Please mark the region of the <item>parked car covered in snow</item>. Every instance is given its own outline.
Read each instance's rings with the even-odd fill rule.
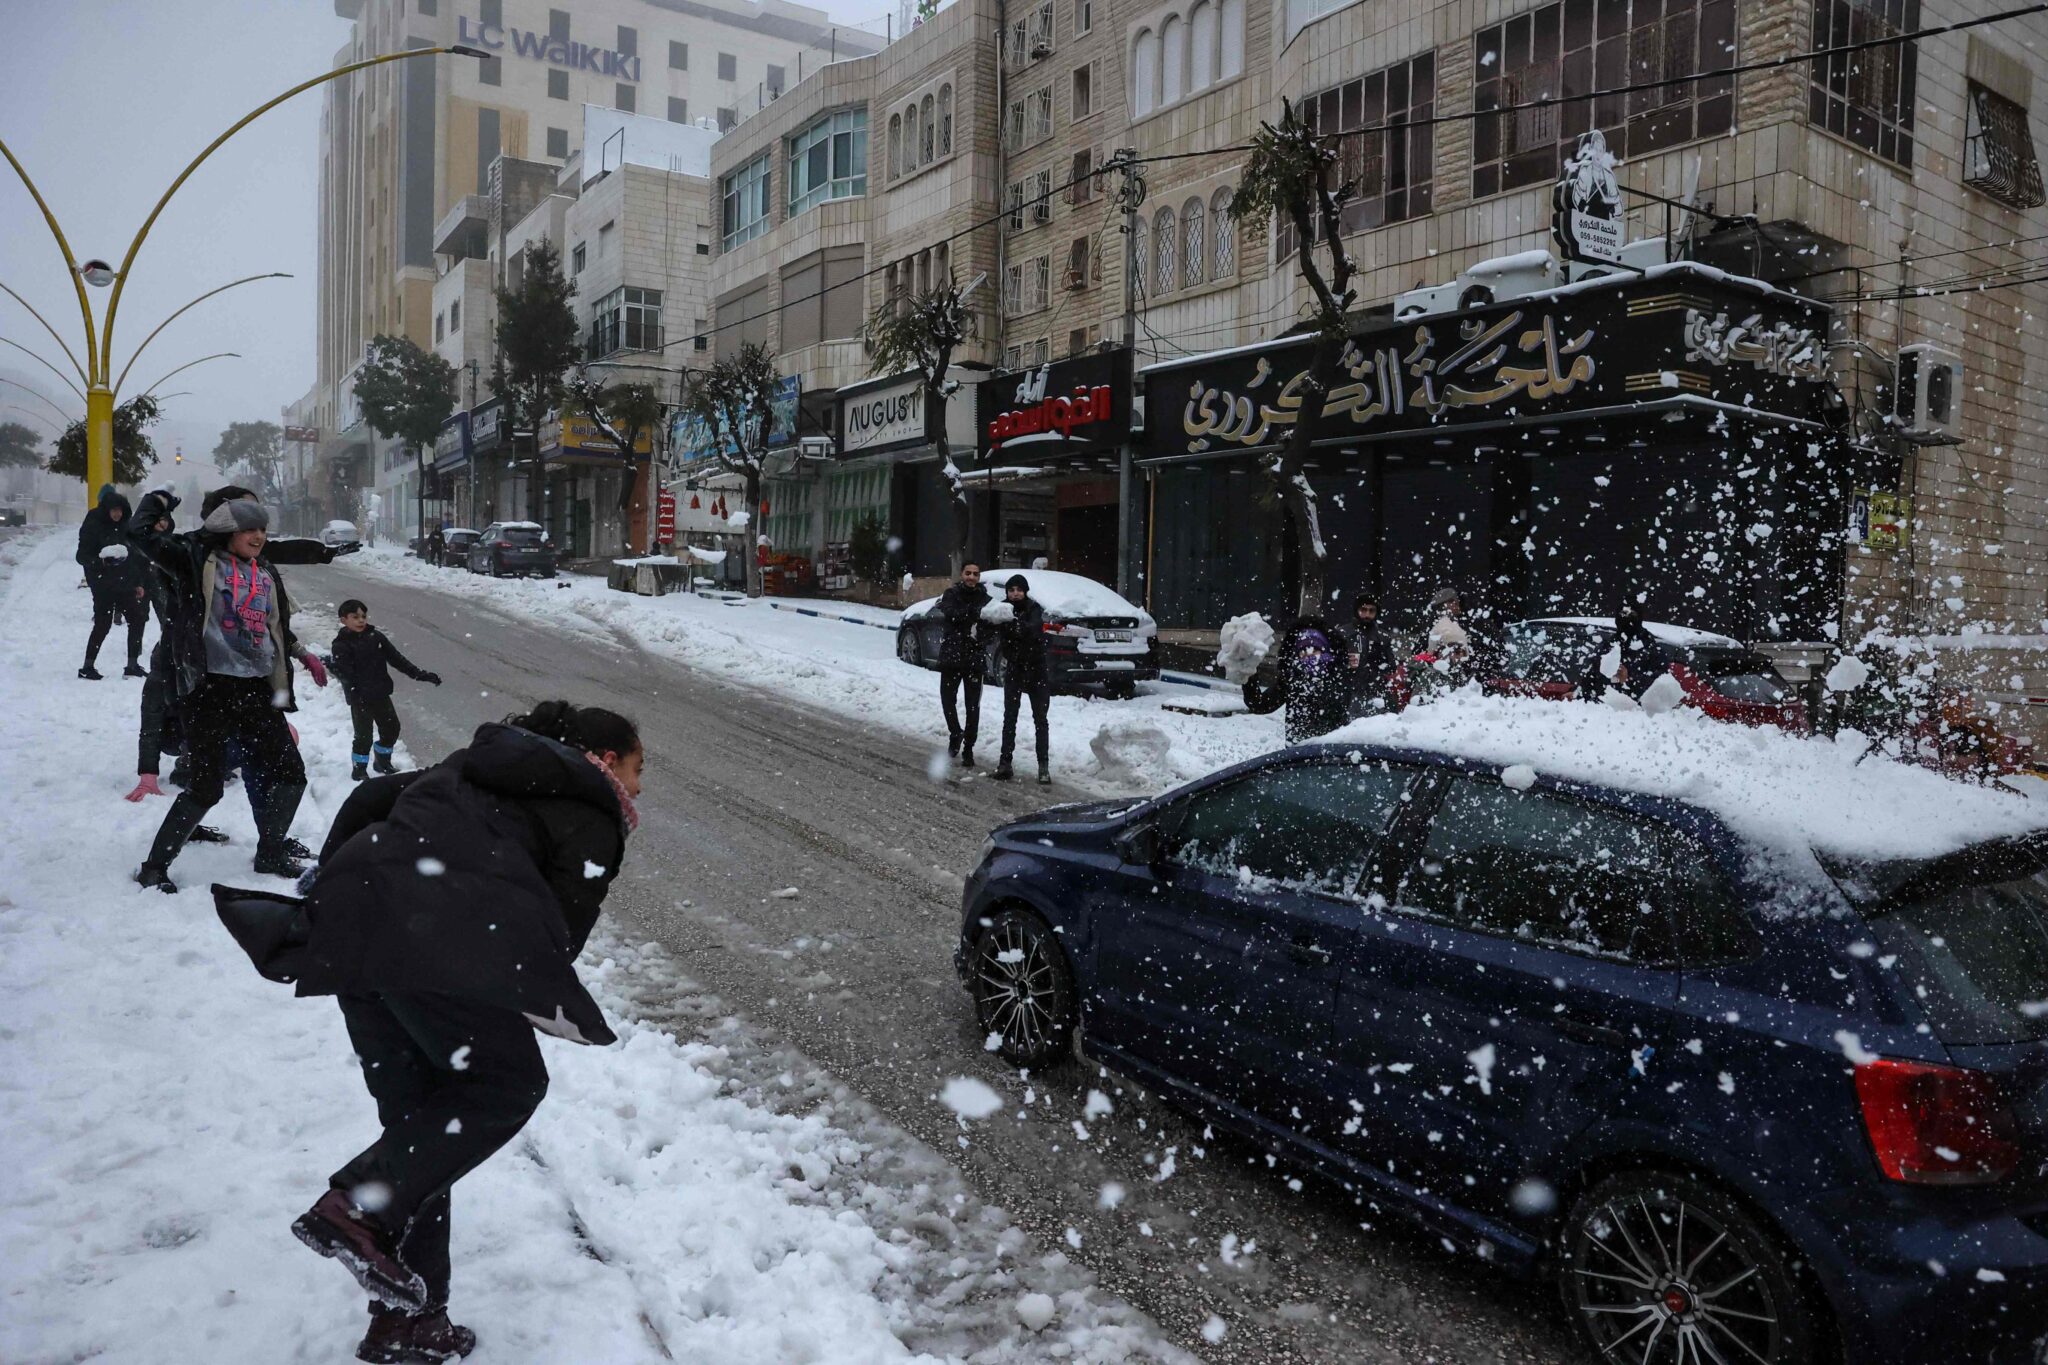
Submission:
[[[465,528],[448,528],[444,533],[443,567],[467,567],[469,552],[482,535],[477,529]]]
[[[1153,1092],[1337,1180],[1360,1207],[1401,1212],[1441,1239],[1520,1274],[1548,1276],[1599,1360],[1806,1365],[1862,1361],[2038,1363],[2048,1325],[2048,833],[2040,806],[1820,740],[1688,723],[1687,718],[1496,697],[1357,722],[1325,742],[1273,752],[1150,799],[1058,807],[997,828],[966,883],[956,963],[983,1036],[1012,1064],[1039,1070],[1081,1050]]]
[[[351,553],[361,549],[360,534],[355,524],[347,520],[335,519],[326,523],[320,534],[321,542],[339,554]]]
[[[1031,595],[1044,608],[1051,684],[1057,690],[1099,685],[1110,698],[1134,696],[1136,682],[1158,679],[1157,627],[1150,615],[1102,584],[1084,576],[1043,569],[986,568],[981,576],[993,602],[1003,601],[1005,582],[1016,573],[1027,578]],[[945,623],[932,612],[939,599],[934,596],[906,607],[898,620],[897,654],[903,662],[937,670]],[[991,632],[986,654],[986,681],[1000,686],[1003,668]]]
[[[471,573],[487,573],[495,577],[530,574],[550,578],[556,577],[555,552],[538,523],[527,521],[494,522],[481,532],[468,550],[468,566]]]
[[[1685,692],[1685,703],[1718,720],[1804,732],[1810,725],[1806,707],[1769,659],[1730,636],[1663,623],[1644,623],[1653,645],[1645,665],[1653,675],[1671,674]],[[1586,677],[1599,678],[1598,663],[1615,645],[1616,629],[1612,618],[1554,617],[1520,621],[1508,626],[1496,667],[1485,672],[1485,687],[1490,692],[1558,700],[1574,698]]]

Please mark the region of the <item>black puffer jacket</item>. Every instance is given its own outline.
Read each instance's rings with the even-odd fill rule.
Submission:
[[[521,729],[494,723],[479,727],[470,746],[430,769],[371,780],[356,789],[334,821],[307,904],[310,934],[297,994],[441,994],[520,1011],[545,1031],[583,1042],[610,1043],[616,1038],[572,968],[623,860],[625,828],[621,806],[607,777],[580,751]]]
[[[1006,685],[1029,687],[1045,683],[1048,678],[1047,645],[1044,636],[1045,613],[1042,606],[1028,595],[1022,602],[1009,602],[1006,597],[1001,604],[1012,608],[1010,618],[995,625],[1000,647]]]
[[[981,612],[991,601],[987,588],[977,585],[972,588],[956,582],[947,588],[932,611],[946,623],[940,650],[939,664],[942,669],[979,672],[982,666]]]
[[[95,588],[109,589],[134,586],[142,581],[136,557],[127,553],[127,534],[133,524],[129,501],[111,484],[102,485],[96,506],[86,513],[79,530],[75,559]],[[110,559],[102,556],[108,547],[120,547],[125,554]],[[118,521],[112,514],[117,508],[121,515]]]
[[[430,675],[407,660],[389,639],[372,625],[359,632],[343,628],[333,642],[329,657],[335,677],[341,682],[346,700],[353,705],[384,700],[393,694],[394,686],[389,670],[392,666],[415,680],[426,681]]]

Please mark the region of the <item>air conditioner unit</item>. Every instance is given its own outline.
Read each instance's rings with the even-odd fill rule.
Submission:
[[[1560,286],[1565,281],[1561,264],[1547,252],[1538,250],[1484,261],[1463,272],[1451,283],[1411,290],[1396,297],[1395,317],[1408,318],[1486,306]]]
[[[1900,348],[1893,394],[1893,425],[1898,434],[1914,444],[1960,444],[1960,409],[1964,367],[1960,355],[1932,343],[1914,343]]]

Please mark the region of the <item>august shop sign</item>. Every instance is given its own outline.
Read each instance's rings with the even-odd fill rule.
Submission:
[[[1400,323],[1356,334],[1346,344],[1335,381],[1325,397],[1319,440],[1334,442],[1470,423],[1565,415],[1580,409],[1621,407],[1689,395],[1783,416],[1807,417],[1818,385],[1826,380],[1827,310],[1811,301],[1735,283],[1710,271],[1680,266],[1627,282]],[[1287,441],[1299,416],[1312,343],[1303,340],[1197,358],[1147,370],[1147,454],[1155,456],[1266,448]]]
[[[459,17],[457,41],[495,52],[504,50],[509,43],[514,55],[556,66],[629,82],[639,82],[641,78],[640,58],[578,42],[555,40],[543,32],[485,24],[467,17]]]
[[[928,441],[924,381],[920,375],[888,382],[881,386],[840,392],[840,453],[848,455],[870,453]]]

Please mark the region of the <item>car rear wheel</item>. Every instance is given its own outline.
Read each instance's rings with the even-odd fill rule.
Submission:
[[[1075,985],[1064,953],[1044,921],[1024,910],[998,910],[976,940],[970,962],[970,984],[979,1028],[999,1039],[998,1052],[1013,1065],[1042,1068],[1070,1055],[1075,1017]]]
[[[1136,679],[1132,677],[1112,677],[1105,680],[1103,685],[1105,698],[1112,700],[1131,700],[1137,695]]]
[[[902,662],[915,666],[921,666],[915,627],[911,626],[902,626],[897,633],[896,648],[897,657]]]
[[[1660,1172],[1632,1172],[1606,1180],[1579,1197],[1559,1235],[1558,1285],[1566,1307],[1599,1357],[1655,1365],[1686,1365],[1690,1362],[1740,1361],[1774,1365],[1813,1365],[1818,1341],[1811,1304],[1777,1235],[1725,1194],[1691,1178]]]
[[[494,555],[489,564],[491,576],[498,578],[505,576],[502,560]]]

